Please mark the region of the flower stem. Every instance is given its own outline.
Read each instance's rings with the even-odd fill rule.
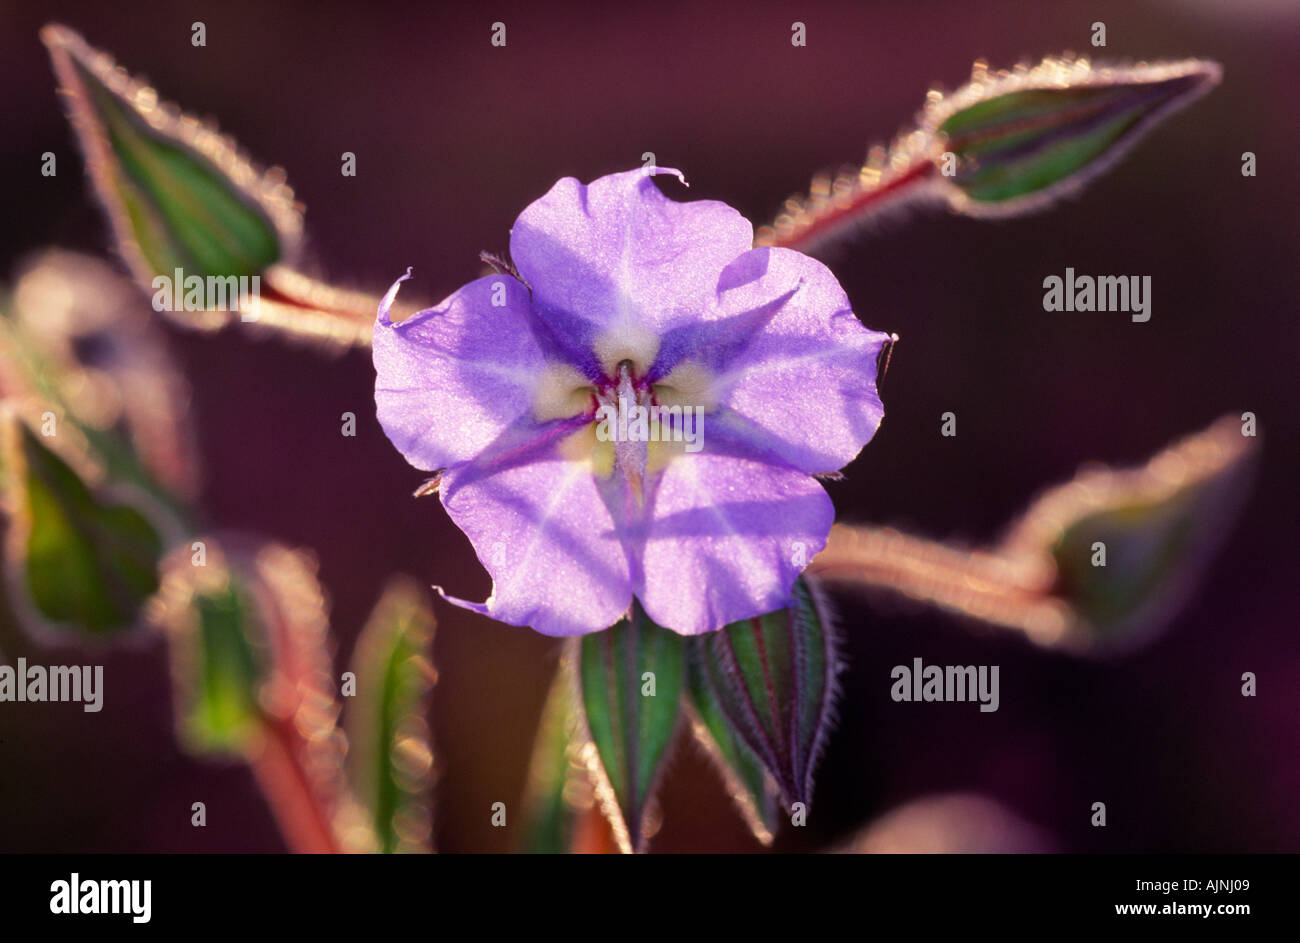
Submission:
[[[338,288],[282,265],[270,267],[263,275],[260,294],[241,314],[241,320],[295,336],[320,340],[341,346],[370,346],[373,323],[381,299],[369,294]]]
[[[601,811],[598,804],[593,803],[590,807],[577,811],[570,851],[571,854],[620,854],[620,849],[613,832],[605,816]]]
[[[807,252],[857,226],[870,221],[884,212],[927,194],[938,171],[932,160],[919,156],[900,169],[883,171],[868,166],[853,174],[839,176],[832,182],[828,176],[815,178],[808,198],[788,201],[786,211],[770,225],[760,228],[756,236],[755,246],[783,247]]]
[[[1024,634],[1033,642],[1048,647],[1080,648],[1088,639],[1082,625],[1063,601],[1050,596],[1039,575],[1025,565],[993,552],[966,550],[906,534],[890,528],[834,526],[826,549],[811,562],[809,574],[827,583],[895,591],[910,598]]]
[[[290,850],[295,853],[320,854],[342,853],[342,849],[333,829],[330,816],[322,806],[309,774],[303,765],[299,744],[300,740],[289,719],[266,718],[264,732],[258,743],[249,752],[247,760],[268,803]]]

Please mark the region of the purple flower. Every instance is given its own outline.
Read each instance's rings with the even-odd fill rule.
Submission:
[[[447,597],[457,605],[550,635],[571,635],[601,630],[618,621],[637,597],[652,620],[685,635],[705,632],[786,606],[797,574],[826,543],[834,506],[814,474],[832,473],[853,459],[881,423],[882,408],[875,386],[877,356],[888,337],[863,328],[830,270],[794,250],[752,247],[753,227],[737,211],[718,201],[673,202],[651,181],[656,168],[601,177],[587,187],[567,177],[523,211],[511,232],[510,253],[521,278],[490,274],[463,287],[437,306],[394,323],[388,313],[404,276],[390,289],[379,309],[373,344],[378,418],[389,438],[415,468],[441,471],[440,498],[453,521],[466,533],[495,584],[483,605]]]

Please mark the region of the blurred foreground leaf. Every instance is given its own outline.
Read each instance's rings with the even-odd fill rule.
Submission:
[[[189,414],[190,390],[170,351],[165,333],[134,283],[101,258],[52,248],[39,253],[23,270],[13,290],[12,316],[0,323],[0,384],[8,397],[27,397],[60,404],[74,420],[109,476],[134,482],[170,504],[194,497],[198,489],[197,450]]]
[[[351,666],[357,690],[348,711],[350,775],[358,797],[369,813],[383,853],[430,851],[431,821],[428,792],[433,770],[433,757],[427,720],[428,696],[435,677],[430,655],[435,621],[425,596],[411,580],[396,579],[389,583],[358,641]]]
[[[577,674],[588,737],[585,759],[596,783],[596,793],[621,849],[627,853],[642,851],[655,823],[654,798],[665,760],[676,730],[685,674],[685,647],[683,637],[652,622],[635,602],[631,615],[605,631],[586,635],[577,641]]]
[[[338,724],[340,710],[334,686],[326,607],[309,555],[236,535],[217,540],[208,536],[174,552],[163,562],[164,582],[152,606],[151,618],[166,629],[171,651],[178,731],[183,743],[197,753],[236,754],[251,765],[291,849],[302,852],[373,851],[376,839],[365,814],[349,788],[343,766],[347,742]]]
[[[543,709],[534,743],[525,791],[525,837],[522,850],[532,853],[565,853],[571,850],[578,812],[591,806],[591,791],[579,762],[576,735],[578,722],[576,696],[573,685],[573,667],[563,663],[555,674]]]
[[[963,793],[950,793],[923,796],[890,810],[867,825],[847,841],[828,851],[832,853],[855,854],[1041,854],[1057,851],[1056,843],[1049,834],[1022,818],[1011,809],[985,796]]]
[[[719,712],[735,735],[764,763],[781,793],[786,809],[802,802],[805,813],[811,802],[815,769],[829,732],[840,664],[833,624],[803,577],[796,584],[791,607],[757,618],[736,622],[719,631],[692,640],[692,656],[698,660],[703,682],[695,690],[707,705],[709,698],[717,704],[706,708],[705,716]],[[745,775],[743,768],[735,771],[738,780]]]
[[[115,66],[110,57],[89,47],[74,30],[51,24],[40,32],[67,100],[71,120],[85,154],[89,172],[110,219],[119,249],[142,285],[148,286],[155,275],[172,276],[176,268],[195,276],[254,276],[294,252],[301,234],[301,218],[280,172],[263,173],[240,154],[232,142],[210,127],[159,101],[155,91]]]
[[[209,538],[195,542],[195,549],[182,548],[168,557],[163,589],[155,618],[168,630],[171,649],[178,732],[181,742],[198,753],[243,753],[261,729],[262,715],[258,695],[267,673],[265,642],[266,629],[247,582],[232,572],[219,547]]]
[[[8,544],[5,555],[12,582],[20,588],[19,599],[27,599],[33,611],[20,604],[20,616],[34,616],[36,625],[51,623],[101,636],[130,628],[138,623],[143,605],[159,586],[158,568],[165,540],[153,522],[139,508],[149,500],[131,489],[88,484],[80,471],[50,447],[57,438],[58,422],[53,412],[47,414],[57,435],[38,435],[11,409],[2,416],[4,493],[9,516]]]

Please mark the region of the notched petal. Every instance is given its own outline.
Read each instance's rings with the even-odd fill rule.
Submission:
[[[440,304],[394,323],[390,318],[391,307],[410,270],[390,288],[379,308],[373,343],[377,415],[388,437],[413,466],[429,471],[468,461],[494,442],[507,427],[533,411],[537,384],[546,362],[543,349],[533,332],[527,288],[509,275],[491,275],[469,283]]]
[[[440,496],[450,517],[470,539],[481,562],[493,578],[493,592],[483,605],[445,596],[450,602],[510,624],[528,626],[546,635],[567,636],[602,630],[617,621],[631,603],[630,567],[615,520],[603,500],[589,465],[564,459],[553,451],[529,461],[490,470],[473,463],[446,472]]]
[[[567,177],[522,212],[511,232],[511,254],[523,278],[531,285],[540,318],[569,343],[573,350],[598,364],[597,339],[611,351],[632,337],[638,354],[655,353],[645,339],[661,336],[672,327],[698,319],[714,293],[720,271],[752,245],[753,231],[750,222],[729,205],[716,201],[677,202],[666,197],[650,179],[658,173],[681,173],[663,168],[646,168],[599,178],[588,185]]]
[[[788,249],[755,249],[739,258],[725,270],[719,283],[718,308],[722,317],[703,328],[711,335],[701,346],[712,353],[719,401],[731,415],[723,418],[737,433],[808,473],[831,473],[849,462],[874,435],[884,415],[876,385],[877,359],[891,336],[866,329],[853,313],[847,297],[832,273],[818,261]]]
[[[663,469],[647,501],[647,520],[641,557],[643,577],[636,593],[655,622],[683,634],[708,633],[726,624],[780,609],[789,602],[792,586],[805,565],[824,547],[834,516],[834,507],[821,485],[800,470],[769,464],[742,448],[720,451],[715,434],[705,452],[677,454]]]

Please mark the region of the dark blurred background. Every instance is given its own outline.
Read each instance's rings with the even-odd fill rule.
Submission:
[[[296,3],[0,4],[0,69],[6,101],[0,168],[7,224],[0,233],[0,277],[10,278],[26,254],[49,245],[105,253],[106,225],[91,199],[37,31],[48,20],[66,23],[191,112],[216,118],[260,162],[284,166],[306,210],[312,260],[331,279],[380,292],[410,264],[420,295],[440,298],[479,273],[478,250],[505,250],[513,217],[563,174],[587,179],[638,165],[645,150],[688,174],[691,198],[721,198],[761,224],[817,170],[855,161],[909,122],[932,83],[955,89],[978,56],[998,67],[1064,50],[1090,53],[1091,23],[1106,23],[1109,58],[1211,57],[1225,65],[1224,84],[1159,129],[1082,197],[1037,217],[991,224],[926,212],[860,236],[828,258],[865,323],[903,336],[883,388],[887,420],[833,495],[843,520],[878,522],[973,544],[994,539],[1037,490],[1067,478],[1086,459],[1130,464],[1225,413],[1257,412],[1264,449],[1256,490],[1186,609],[1155,643],[1122,658],[1082,660],[1036,650],[1018,638],[898,603],[839,597],[850,669],[808,828],[786,831],[777,847],[802,850],[841,840],[886,811],[929,793],[960,791],[987,795],[1044,832],[1053,848],[1078,851],[1300,851],[1300,647],[1297,642],[1297,250],[1296,124],[1300,11],[1290,2],[767,2],[623,5]],[[400,571],[482,600],[490,581],[436,501],[409,497],[419,480],[374,422],[370,357],[359,350],[334,359],[275,339],[167,331],[190,382],[205,470],[204,505],[214,525],[258,532],[317,552],[343,660],[388,575]],[[0,851],[282,850],[281,838],[247,770],[188,758],[174,745],[164,647],[150,638],[100,654],[108,681],[103,713],[84,714],[74,705],[0,704]],[[436,842],[441,851],[506,850],[512,835],[488,824],[493,801],[517,809],[534,728],[559,649],[555,641],[439,604],[433,720],[437,761]],[[755,849],[712,772],[689,747],[680,751],[667,782],[658,850]],[[1001,665],[1001,710],[985,715],[972,704],[893,704],[888,670],[919,655],[928,663]],[[1125,314],[1043,312],[1041,280],[1070,266],[1079,272],[1152,275],[1152,321],[1134,325]],[[958,413],[959,436],[940,438],[940,413]],[[40,153],[58,153],[58,177],[39,176]],[[208,828],[189,826],[191,802],[207,803]],[[358,414],[357,438],[338,435],[343,410]],[[1093,801],[1107,803],[1108,828],[1088,825]],[[507,23],[508,47],[489,46],[492,21]],[[1241,697],[1241,672],[1257,672],[1259,696]],[[792,21],[807,23],[808,47],[790,46]],[[339,175],[341,152],[357,154],[357,177]],[[191,47],[190,23],[206,22],[207,47]],[[1241,177],[1241,153],[1257,154],[1258,177]]]

